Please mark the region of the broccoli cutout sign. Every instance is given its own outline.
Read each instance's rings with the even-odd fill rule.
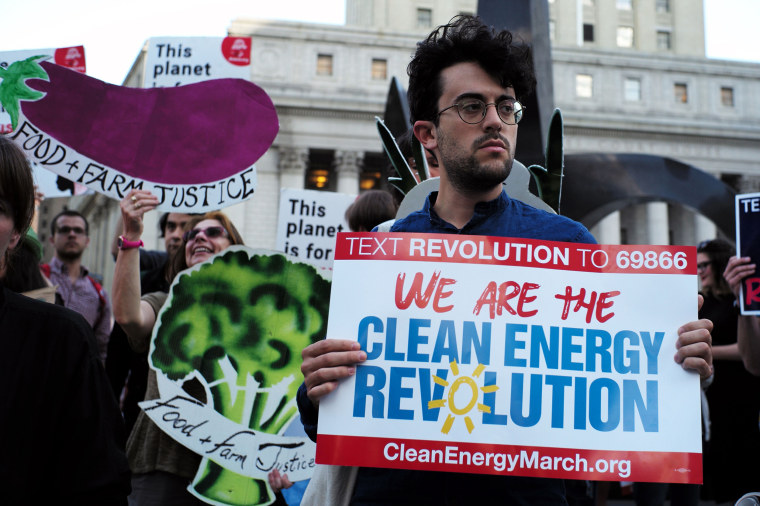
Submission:
[[[232,505],[270,504],[275,499],[265,477],[276,468],[294,481],[309,478],[314,467],[315,446],[307,437],[285,437],[283,432],[298,415],[295,399],[300,382],[300,352],[304,347],[325,337],[330,294],[330,282],[325,276],[328,272],[279,253],[234,246],[177,276],[160,314],[152,338],[149,356],[150,367],[157,373],[160,398],[142,402],[141,407],[159,427],[177,441],[203,457],[190,491],[209,504]],[[204,394],[193,398],[181,386],[192,379],[202,384]]]

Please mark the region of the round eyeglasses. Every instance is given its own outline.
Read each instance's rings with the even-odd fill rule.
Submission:
[[[470,99],[465,99],[451,106],[445,108],[438,112],[437,117],[449,109],[456,108],[459,116],[465,123],[472,124],[478,124],[485,118],[488,106],[492,105],[496,107],[497,114],[502,122],[508,125],[514,125],[520,122],[523,115],[524,108],[519,101],[508,99],[503,100],[497,103],[486,103],[481,100],[472,98]]]

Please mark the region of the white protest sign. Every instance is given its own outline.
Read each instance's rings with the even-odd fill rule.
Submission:
[[[251,47],[251,37],[155,37],[149,39],[145,63],[145,87],[170,87],[190,84],[212,79],[231,78],[250,79]]]
[[[189,395],[175,383],[165,379],[161,384],[162,399],[144,401],[138,404],[158,427],[178,442],[198,454],[240,475],[265,480],[272,469],[277,469],[282,473],[287,473],[291,482],[310,478],[314,469],[314,443],[306,437],[289,437],[252,430],[246,426],[232,421],[215,411],[212,406],[200,402]],[[269,394],[269,389],[259,389],[259,395]]]
[[[605,246],[490,237],[408,234],[340,234],[337,241],[327,336],[358,341],[368,357],[320,406],[317,462],[324,464],[578,479],[700,483],[702,478],[699,377],[673,362],[678,326],[697,319],[695,247]]]
[[[332,266],[337,233],[350,231],[345,219],[345,211],[355,200],[357,196],[340,193],[286,188],[281,190],[276,243],[276,249],[316,265],[328,268]]]

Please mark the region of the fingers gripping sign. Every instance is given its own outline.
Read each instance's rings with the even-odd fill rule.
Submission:
[[[320,399],[337,388],[339,381],[355,374],[356,365],[366,360],[366,353],[362,351],[358,341],[327,339],[310,345],[303,350],[302,355],[303,361],[301,366],[308,397],[314,406],[318,406]]]
[[[723,274],[725,279],[729,285],[736,298],[739,299],[743,279],[755,273],[756,265],[751,262],[751,257],[731,257]]]
[[[677,351],[674,357],[675,361],[680,364],[685,370],[694,370],[699,373],[701,379],[708,379],[712,374],[712,358],[711,333],[713,326],[712,322],[708,318],[690,322],[678,328],[678,338],[676,344]],[[700,294],[698,297],[698,303],[700,310],[704,300]]]

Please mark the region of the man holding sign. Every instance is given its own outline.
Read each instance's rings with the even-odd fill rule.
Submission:
[[[461,15],[448,25],[440,27],[419,45],[409,68],[409,100],[414,133],[426,149],[434,153],[441,165],[440,190],[430,195],[422,209],[395,223],[390,232],[484,235],[595,244],[593,236],[580,224],[566,218],[535,209],[509,198],[501,187],[511,168],[515,153],[517,124],[524,112],[518,98],[528,96],[535,84],[527,48],[512,44],[512,35],[506,31],[495,33],[476,18]],[[389,469],[359,468],[350,504],[487,504],[495,502],[513,505],[566,504],[562,480],[514,476],[493,476]],[[337,388],[339,381],[356,374],[356,366],[368,358],[357,341],[330,339],[309,346],[304,350],[302,370],[305,380],[299,391],[299,407],[305,428],[313,439],[316,432],[319,400]],[[711,374],[710,321],[690,322],[680,329],[676,361],[706,377]]]

